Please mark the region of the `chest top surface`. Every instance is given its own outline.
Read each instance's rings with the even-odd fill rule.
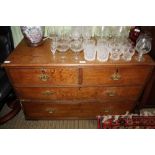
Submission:
[[[137,62],[134,58],[134,56],[130,62],[126,62],[122,60],[116,61],[109,60],[106,62],[99,62],[98,60],[92,61],[85,61],[84,59],[83,52],[80,52],[79,57],[79,61],[76,61],[74,57],[75,57],[75,53],[70,50],[65,53],[63,53],[64,58],[62,58],[62,53],[57,51],[54,57],[52,53],[50,50],[51,42],[50,40],[46,40],[41,46],[35,47],[29,47],[23,39],[10,55],[4,63],[3,66],[6,67],[11,67],[15,66],[20,67],[36,67],[45,66],[49,67],[56,66],[112,66],[116,65],[120,66],[141,65],[149,65],[154,66],[155,64],[155,63],[151,57],[147,54],[144,56],[145,60],[146,61],[141,62]]]

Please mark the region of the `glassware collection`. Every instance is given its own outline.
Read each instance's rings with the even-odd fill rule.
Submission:
[[[136,50],[138,54],[135,58],[136,61],[144,61],[143,54],[144,54],[148,53],[151,49],[151,36],[145,33],[140,33],[140,29],[137,30],[137,27],[121,26],[97,26],[95,27],[95,31],[93,33],[93,27],[91,26],[72,26],[69,31],[64,25],[61,30],[57,31],[57,27],[53,26],[49,29],[47,29],[47,37],[43,39],[51,39],[51,51],[54,56],[55,56],[56,51],[57,52],[61,53],[63,59],[65,57],[65,53],[70,49],[74,53],[75,57],[74,56],[75,61],[81,61],[79,57],[79,53],[82,52],[84,53],[84,59],[87,61],[93,61],[96,59],[101,62],[105,62],[109,60],[114,61],[122,60],[125,61],[131,61],[133,56]],[[34,32],[37,32],[37,37],[38,35],[38,26],[36,31],[33,30],[33,34],[34,36]],[[36,38],[41,40],[42,36],[40,37]],[[32,36],[30,33],[29,36]],[[24,29],[24,27],[21,28]],[[26,32],[28,31],[23,31]]]

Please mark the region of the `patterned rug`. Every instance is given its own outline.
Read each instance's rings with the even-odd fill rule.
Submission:
[[[146,109],[140,112],[140,114],[131,114],[127,112],[125,115],[113,115],[97,116],[98,125],[98,129],[155,129],[155,112],[152,108],[152,112]]]

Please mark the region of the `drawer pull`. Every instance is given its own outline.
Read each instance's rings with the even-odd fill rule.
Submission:
[[[119,80],[120,80],[121,76],[117,71],[116,73],[115,73],[111,76],[112,80],[116,80],[114,81]]]
[[[49,78],[49,76],[45,74],[42,74],[39,76],[40,80],[45,81],[47,81]]]
[[[49,114],[53,114],[55,111],[55,109],[48,109],[46,110]]]
[[[41,93],[44,95],[52,95],[56,93],[48,90]]]
[[[107,93],[109,97],[117,96],[116,95],[116,93],[114,92],[109,92]]]
[[[105,113],[109,113],[109,110],[104,110]]]

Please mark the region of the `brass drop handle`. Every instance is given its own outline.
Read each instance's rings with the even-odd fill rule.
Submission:
[[[39,76],[40,80],[45,81],[47,81],[49,78],[49,76],[45,74],[42,74]]]
[[[48,90],[45,91],[41,93],[44,95],[52,95],[56,93]]]
[[[113,92],[109,92],[107,93],[109,97],[111,97],[116,96],[116,92],[112,91]]]
[[[104,110],[105,113],[108,113],[110,111],[108,110]]]
[[[46,109],[46,110],[49,114],[53,114],[55,111],[55,109],[49,108],[50,109]]]
[[[112,80],[116,80],[114,81],[119,80],[120,80],[121,76],[118,72],[118,68],[115,73],[111,74],[113,75],[111,76]]]

